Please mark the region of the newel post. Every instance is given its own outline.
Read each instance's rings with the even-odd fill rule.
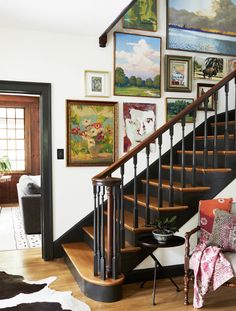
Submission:
[[[101,190],[106,196],[107,200],[104,203],[104,195],[102,196],[102,200],[96,200],[96,195],[94,195],[95,206],[94,215],[99,215],[100,218],[94,216],[94,236],[98,242],[94,241],[94,266],[95,276],[97,271],[101,272],[99,276],[103,279],[111,277],[115,279],[121,273],[120,268],[120,234],[121,230],[120,207],[120,193],[121,179],[119,178],[107,177],[103,179],[93,179],[93,183],[94,189],[98,188],[98,197]],[[104,229],[105,222],[107,226],[107,230]],[[103,220],[106,216],[106,221]]]

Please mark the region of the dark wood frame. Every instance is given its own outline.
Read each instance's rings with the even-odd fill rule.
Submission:
[[[171,55],[166,55],[165,58],[165,69],[166,67],[165,74],[165,90],[168,92],[191,92],[192,90],[192,57],[185,56]],[[171,62],[175,62],[174,61],[178,62],[182,62],[187,64],[187,75],[188,73],[187,80],[187,86],[173,86],[170,84],[170,80],[171,72],[170,73],[171,67]]]
[[[123,96],[149,98],[161,98],[161,80],[162,72],[162,39],[161,37],[145,35],[141,34],[126,33],[120,32],[114,32],[114,46],[113,59],[114,57],[113,66],[113,73],[114,71],[113,80],[113,92],[115,96]],[[115,91],[115,75],[116,63],[115,59],[116,45],[116,34],[129,35],[134,35],[138,36],[147,37],[158,39],[160,40],[160,95],[158,96],[146,96],[130,95],[116,94]]]
[[[216,84],[201,83],[197,83],[197,98],[198,98],[203,94],[200,94],[200,88],[203,87],[208,87],[208,90],[207,91],[215,85]],[[207,111],[215,111],[216,105],[213,94],[212,96],[209,97],[208,100],[211,99],[211,106],[207,106]],[[204,102],[198,106],[198,110],[203,110],[203,111],[205,110],[204,106]],[[206,93],[205,91],[204,93]]]
[[[99,101],[77,100],[67,100],[66,108],[67,138],[67,166],[105,166],[109,165],[113,163],[117,160],[118,156],[118,107],[117,102]],[[84,106],[99,106],[103,107],[108,106],[114,107],[114,137],[113,135],[114,142],[113,149],[114,147],[113,160],[111,161],[103,162],[95,161],[97,162],[76,161],[71,162],[70,149],[71,142],[70,137],[70,109],[71,105]]]
[[[182,100],[192,100],[192,103],[188,104],[191,105],[193,103],[194,99],[195,98],[183,98],[177,97],[179,98],[171,97],[166,97],[165,101],[166,107],[166,122],[167,122],[171,119],[168,119],[168,102],[167,104],[168,99],[180,100],[184,99]],[[186,119],[187,115],[186,114],[185,119],[186,121],[184,122],[188,123],[192,123],[193,122],[193,118],[192,121],[187,121]],[[182,120],[178,121],[181,122],[181,121]]]
[[[25,94],[40,95],[40,131],[41,153],[41,217],[42,221],[41,225],[42,235],[42,258],[45,260],[53,260],[53,227],[52,204],[52,151],[51,128],[51,84],[49,83],[25,82],[0,80],[0,92],[6,93]]]

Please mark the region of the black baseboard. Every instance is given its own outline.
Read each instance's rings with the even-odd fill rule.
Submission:
[[[153,280],[154,270],[154,268],[147,268],[149,269],[132,270],[125,278],[125,283],[127,284],[131,283],[138,282]],[[180,265],[176,265],[168,266],[164,267],[165,271],[165,274],[163,271],[159,266],[157,269],[157,279],[172,277],[183,276],[184,274],[184,266],[185,265],[181,264]]]

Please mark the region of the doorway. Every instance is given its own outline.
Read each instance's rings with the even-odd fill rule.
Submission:
[[[41,158],[40,162],[41,172],[41,221],[42,243],[42,258],[45,260],[49,260],[53,259],[53,230],[52,207],[52,171],[51,126],[51,84],[49,83],[26,82],[8,81],[0,80],[0,92],[5,93],[39,95],[39,113],[41,122],[40,123],[40,134]]]

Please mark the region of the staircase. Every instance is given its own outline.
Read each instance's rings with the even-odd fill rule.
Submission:
[[[199,199],[211,199],[230,183],[236,176],[236,91],[233,95],[234,109],[229,112],[229,83],[236,85],[236,71],[234,71],[164,125],[149,137],[93,179],[94,212],[90,215],[77,226],[78,237],[73,239],[65,238],[61,240],[66,260],[82,291],[92,299],[108,302],[119,300],[122,296],[122,286],[132,270],[147,256],[139,246],[138,239],[143,235],[149,233],[154,229],[150,225],[156,217],[177,215],[179,228],[197,212]],[[150,144],[156,139],[159,157],[150,165]],[[221,88],[224,93],[224,100],[225,110],[222,114],[217,112],[218,93]],[[207,105],[209,96],[213,96],[216,103],[216,109],[213,116],[208,118]],[[138,174],[138,154],[145,149],[146,166],[144,170]],[[204,104],[204,122],[196,127],[196,118],[198,106]],[[186,126],[184,117],[191,112],[193,118],[192,130],[190,134],[185,135]],[[133,179],[124,185],[126,167],[130,167],[132,161]],[[182,139],[174,145],[174,135],[181,128]],[[162,154],[164,139],[169,146],[168,151]],[[111,177],[115,173],[120,177]]]

